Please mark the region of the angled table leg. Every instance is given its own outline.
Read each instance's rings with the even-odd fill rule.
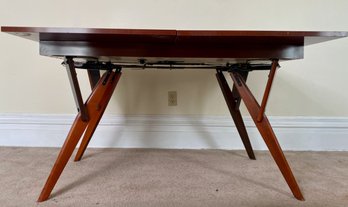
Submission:
[[[100,78],[100,71],[98,70],[87,70],[89,80],[92,91],[98,82]]]
[[[221,89],[226,102],[230,112],[233,119],[238,132],[241,138],[248,155],[250,159],[254,159],[255,161],[255,156],[252,148],[248,134],[239,109],[239,103],[237,107],[237,102],[240,101],[240,97],[234,96],[230,88],[229,87],[227,82],[221,70],[217,70],[216,76]]]
[[[112,82],[106,90],[105,94],[100,102],[100,103],[97,108],[99,109],[94,112],[96,113],[91,116],[91,117],[84,135],[77,153],[75,157],[74,161],[80,161],[92,137],[104,113],[109,101],[111,98],[115,88],[117,84],[122,73],[120,72],[116,72],[115,76],[113,78]]]
[[[76,71],[73,58],[71,57],[65,57],[64,62],[65,63],[67,72],[71,87],[74,99],[75,99],[76,106],[78,111],[80,114],[82,121],[86,122],[89,119],[87,110],[85,104],[83,103],[82,96],[80,89],[79,84],[77,77]]]
[[[295,198],[299,200],[304,200],[304,198],[297,183],[295,178],[287,161],[280,146],[266,115],[263,112],[262,116],[262,120],[258,120],[260,110],[260,106],[245,83],[241,75],[237,72],[230,72],[231,76],[234,83],[252,118],[256,126],[264,140],[272,156],[279,168],[291,190]]]
[[[81,116],[81,110],[75,120],[68,134],[64,144],[59,154],[55,163],[38,199],[38,203],[47,200],[66,165],[74,150],[77,144],[85,130],[88,124],[88,121],[84,121]],[[111,77],[115,75],[114,71],[109,73],[107,73],[101,78],[86,102],[86,107],[88,114],[94,116],[97,107],[102,99],[105,95],[105,92],[109,85],[113,83]]]

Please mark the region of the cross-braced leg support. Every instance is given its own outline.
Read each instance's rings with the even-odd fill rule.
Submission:
[[[85,132],[85,137],[88,137],[88,141],[92,135],[109,101],[119,79],[121,75],[120,69],[115,72],[109,71],[104,74],[96,84],[91,94],[84,105],[86,108],[86,112],[88,112],[88,119],[82,119],[81,110],[79,112],[68,134],[64,144],[59,154],[55,163],[38,199],[38,203],[47,200],[67,163],[73,152],[77,144],[84,132]],[[83,146],[87,147],[88,143]]]
[[[221,70],[217,70],[216,76],[221,89],[226,102],[234,122],[238,132],[241,138],[248,155],[250,159],[251,159],[255,160],[255,156],[252,148],[248,134],[239,109],[240,97],[238,93],[233,94],[233,93],[229,87],[224,75]],[[244,73],[244,78],[246,79],[248,71]]]
[[[266,115],[264,114],[265,108],[272,83],[274,75],[275,70],[278,65],[278,60],[273,60],[270,74],[266,88],[264,97],[262,103],[261,107],[256,100],[247,86],[242,76],[238,71],[234,71],[230,72],[235,87],[243,101],[251,116],[256,126],[264,140],[272,156],[279,168],[291,190],[294,196],[299,200],[304,200],[304,198],[294,176],[288,163],[279,144],[275,134]]]

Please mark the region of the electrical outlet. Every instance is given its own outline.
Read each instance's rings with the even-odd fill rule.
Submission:
[[[177,92],[175,91],[168,91],[168,106],[177,106]]]

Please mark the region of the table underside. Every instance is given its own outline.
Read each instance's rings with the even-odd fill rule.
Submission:
[[[246,59],[224,58],[219,58],[214,59],[210,58],[170,58],[159,58],[145,57],[141,58],[123,57],[73,57],[76,68],[90,69],[107,70],[107,68],[101,66],[110,63],[115,66],[118,66],[124,69],[214,69],[221,68],[219,69],[227,68],[234,65],[251,65],[256,66],[267,65],[268,70],[272,60],[270,59]],[[60,59],[64,60],[64,57],[57,57]],[[91,67],[94,63],[97,67]],[[90,67],[82,67],[88,65],[89,63]]]

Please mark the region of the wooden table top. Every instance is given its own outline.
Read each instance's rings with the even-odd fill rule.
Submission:
[[[204,63],[213,64],[225,64],[231,62],[240,62],[248,60],[268,60],[274,58],[284,60],[299,59],[303,58],[303,46],[339,38],[346,37],[348,32],[322,31],[271,31],[213,30],[160,30],[138,29],[112,29],[90,28],[66,28],[44,27],[21,27],[3,26],[0,31],[39,42],[41,55],[58,57],[71,56],[87,59],[97,59],[101,61],[108,61],[126,63],[139,63],[139,61],[152,62],[176,62],[195,63],[200,64]]]

